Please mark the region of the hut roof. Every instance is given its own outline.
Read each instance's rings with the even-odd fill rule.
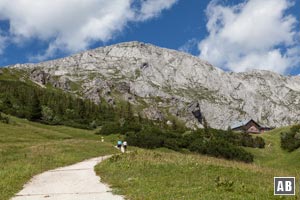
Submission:
[[[248,119],[240,121],[233,123],[233,126],[232,124],[231,129],[234,129],[239,127],[244,126],[250,122],[251,121],[252,121],[260,127],[261,127],[259,124],[252,119]]]

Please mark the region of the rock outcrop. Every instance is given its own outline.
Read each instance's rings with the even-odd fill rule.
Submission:
[[[30,75],[30,79],[40,84],[45,85],[49,82],[50,78],[50,74],[48,74],[41,70],[35,69],[31,71]]]
[[[152,106],[150,106],[150,107],[143,110],[143,113],[145,117],[151,120],[159,121],[163,121],[164,120],[164,116],[160,110]]]
[[[101,97],[112,104],[119,99],[125,99],[133,104],[146,106],[146,117],[163,120],[168,115],[176,116],[190,127],[200,127],[203,115],[211,127],[225,129],[236,121],[251,118],[269,126],[281,126],[299,122],[300,118],[300,76],[284,76],[272,72],[255,70],[243,73],[225,72],[198,58],[184,53],[137,42],[129,42],[95,49],[61,59],[35,64],[19,64],[11,67],[22,70],[33,80],[43,84],[48,82],[67,91],[77,91],[77,93],[98,103],[101,101]],[[70,87],[71,83],[78,87]]]

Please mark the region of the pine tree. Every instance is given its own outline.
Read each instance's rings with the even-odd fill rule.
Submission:
[[[172,119],[172,129],[176,131],[177,129],[178,131],[178,126],[176,120],[174,119]]]
[[[228,126],[227,131],[228,133],[232,133],[233,132],[230,126]]]
[[[205,134],[208,135],[209,133],[209,126],[205,117],[203,117],[203,125]]]
[[[33,93],[32,99],[29,106],[29,120],[33,121],[40,120],[42,116],[42,111],[39,99],[38,98],[37,92],[35,90]]]
[[[141,113],[138,113],[137,121],[140,125],[141,124],[143,123],[143,119]]]
[[[209,139],[215,138],[214,137],[214,136],[212,132],[211,130],[210,132],[210,128],[208,123],[205,117],[203,117],[203,121],[204,131],[205,135],[209,137]]]
[[[130,103],[128,102],[127,101],[127,106],[126,117],[125,115],[126,120],[132,122],[130,121],[134,120],[134,118],[132,108]]]

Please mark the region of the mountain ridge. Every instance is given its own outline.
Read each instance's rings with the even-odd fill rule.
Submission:
[[[237,73],[224,71],[197,57],[185,53],[135,41],[97,48],[67,57],[35,64],[20,64],[9,66],[10,69],[15,69],[20,71],[31,80],[43,85],[50,85],[92,100],[97,104],[104,100],[113,104],[121,99],[129,102],[137,107],[136,111],[153,120],[164,120],[169,121],[174,117],[183,122],[190,128],[202,127],[201,123],[204,115],[211,127],[225,129],[237,121],[249,118],[253,119],[264,125],[277,127],[297,123],[300,119],[300,76],[284,76],[273,72],[258,70]]]

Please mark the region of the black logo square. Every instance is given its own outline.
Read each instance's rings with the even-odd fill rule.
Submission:
[[[295,195],[295,177],[274,177],[274,195]]]

